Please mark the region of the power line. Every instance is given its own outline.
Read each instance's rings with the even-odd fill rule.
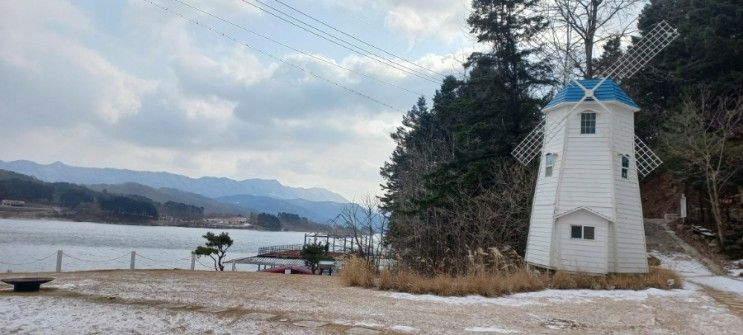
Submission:
[[[426,95],[425,94],[411,90],[402,86],[386,81],[379,79],[369,75],[338,64],[321,57],[309,53],[293,47],[285,43],[279,41],[264,34],[257,32],[242,25],[237,24],[231,21],[217,15],[203,10],[181,0],[171,0],[198,12],[209,16],[223,22],[250,33],[265,39],[289,49],[322,62],[373,80],[405,91],[418,96]]]
[[[354,94],[362,97],[394,111],[402,113],[403,111],[357,90],[348,87],[335,81],[328,79],[300,66],[267,52],[261,49],[239,40],[228,34],[218,30],[211,26],[202,23],[194,19],[188,18],[178,12],[171,10],[167,7],[161,5],[150,0],[142,0],[162,10],[166,13],[179,17],[185,21],[201,27],[217,35],[234,42],[245,46],[275,60],[283,64],[291,66],[316,78],[327,82]]]
[[[369,58],[394,69],[430,82],[439,83],[438,79],[429,75],[407,67],[394,61],[378,55],[316,27],[287,13],[258,0],[255,1],[260,3],[264,6],[274,10],[272,11],[245,0],[240,1],[266,13],[307,32],[350,51],[364,57]],[[277,12],[289,18],[288,19],[275,13]],[[295,21],[305,26],[302,26],[294,22]]]
[[[359,55],[372,59],[384,65],[389,66],[397,70],[417,77],[421,79],[439,84],[439,79],[422,72],[415,70],[393,61],[355,45],[334,35],[305,22],[285,12],[264,3],[259,0],[256,1],[273,10],[272,11],[245,0],[239,0],[244,3],[279,19],[307,32]],[[288,19],[273,12],[277,12],[289,18]],[[304,26],[298,24],[292,21],[293,20],[304,25]]]
[[[351,38],[356,41],[361,43],[374,49],[382,52],[390,56],[394,57],[414,66],[445,78],[447,76],[445,75],[410,61],[393,53],[389,52],[374,45],[364,41],[351,34],[345,32],[335,27],[300,10],[280,0],[274,0],[284,6],[289,8],[294,11],[300,14],[333,30]],[[260,0],[255,1],[261,2]]]

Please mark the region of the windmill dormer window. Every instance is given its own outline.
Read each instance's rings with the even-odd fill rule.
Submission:
[[[547,153],[545,159],[545,176],[548,177],[552,176],[552,174],[556,157],[556,154],[552,153]]]
[[[581,134],[596,134],[596,113],[592,112],[585,112],[581,114]]]
[[[624,179],[628,179],[629,161],[629,156],[627,155],[621,155],[621,177]]]

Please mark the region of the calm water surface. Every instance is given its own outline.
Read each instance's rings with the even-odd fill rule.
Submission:
[[[116,225],[84,222],[69,222],[46,220],[32,220],[0,219],[0,271],[55,271],[57,249],[64,251],[62,271],[101,269],[129,269],[131,250],[137,253],[136,268],[190,268],[190,252],[205,241],[202,237],[207,231],[218,232],[227,231],[235,242],[228,252],[227,259],[256,255],[259,247],[286,244],[302,244],[304,233],[294,232],[269,232],[248,230]],[[205,269],[212,265],[211,258],[202,258],[195,266],[200,269]],[[238,270],[255,270],[255,266],[239,265]]]

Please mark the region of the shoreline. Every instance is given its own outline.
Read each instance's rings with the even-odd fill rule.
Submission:
[[[87,220],[82,218],[72,218],[68,216],[45,215],[32,215],[28,216],[20,215],[7,215],[13,212],[3,211],[4,208],[0,208],[0,219],[21,220],[31,221],[38,220],[44,220],[66,222],[94,223],[114,225],[137,226],[170,227],[192,228],[211,229],[226,229],[249,230],[267,232],[301,232],[305,233],[312,232],[316,232],[316,230],[295,230],[289,229],[276,231],[263,229],[257,226],[222,225],[214,224],[200,224],[193,222],[180,222],[174,223],[173,221],[153,220],[146,222],[124,221],[119,222]],[[35,214],[39,212],[33,212]]]

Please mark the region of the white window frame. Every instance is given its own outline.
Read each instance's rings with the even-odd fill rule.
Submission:
[[[591,135],[596,134],[597,120],[597,112],[588,111],[580,113],[580,135]]]
[[[545,177],[551,177],[553,173],[555,163],[557,154],[553,153],[547,153],[545,156]]]
[[[623,179],[628,179],[629,175],[630,159],[629,155],[623,154],[621,155],[620,156],[620,177]],[[625,167],[625,163],[626,161],[626,165]]]

